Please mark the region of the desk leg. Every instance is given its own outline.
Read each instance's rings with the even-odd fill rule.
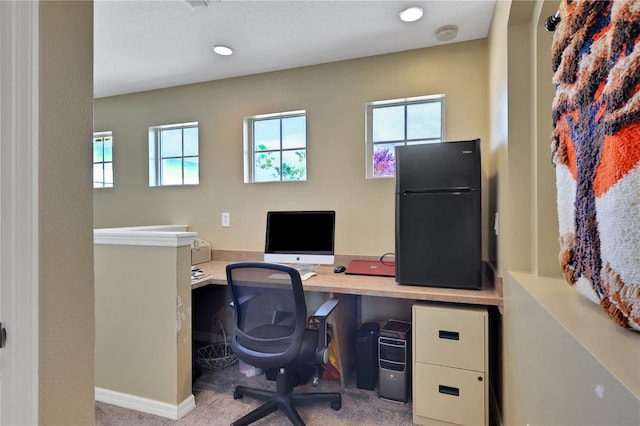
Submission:
[[[347,380],[352,374],[354,366],[354,340],[357,329],[357,296],[346,294],[332,294],[331,297],[341,301],[329,317],[329,322],[332,326],[333,336],[336,346],[338,358],[341,387],[345,389]]]

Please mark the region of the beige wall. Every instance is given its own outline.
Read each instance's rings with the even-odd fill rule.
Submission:
[[[532,236],[534,240],[534,247],[532,251],[532,270],[542,276],[557,277],[562,276],[558,258],[560,248],[557,229],[559,229],[555,186],[555,170],[550,158],[551,146],[551,134],[552,130],[551,107],[555,92],[552,81],[553,74],[550,56],[552,40],[552,33],[545,30],[543,24],[547,17],[553,15],[557,10],[559,1],[541,1],[536,4],[535,16],[540,16],[540,22],[532,28],[532,56],[533,62],[532,99],[536,100],[532,108],[532,116],[533,120],[531,153],[532,163],[532,168],[535,178],[532,184]]]
[[[490,204],[497,205],[500,217],[500,232],[497,239],[497,267],[505,279],[503,323],[494,332],[499,334],[501,374],[494,385],[500,401],[503,425],[543,424],[548,425],[573,424],[637,424],[640,420],[640,378],[637,361],[640,350],[640,334],[620,329],[610,321],[598,307],[583,299],[561,279],[548,277],[559,277],[555,185],[553,168],[548,164],[551,102],[554,87],[550,84],[550,43],[552,35],[541,29],[545,19],[557,11],[558,1],[498,1],[489,38],[489,101],[492,105],[490,119],[492,156],[490,160],[490,182],[497,182],[490,196]]]
[[[506,238],[506,231],[508,227],[508,216],[506,207],[507,169],[508,128],[507,75],[507,44],[506,29],[510,7],[510,2],[503,1],[496,3],[492,23],[488,37],[488,106],[490,127],[488,166],[487,171],[489,186],[489,212],[499,212],[499,217],[497,225],[497,235],[491,234],[489,241],[489,259],[494,262],[501,275],[504,275],[505,266],[501,260],[506,258],[507,249]]]
[[[483,149],[487,149],[487,66],[486,41],[470,42],[354,60],[95,100],[95,131],[112,130],[114,137],[114,188],[94,192],[95,227],[108,227],[176,223],[186,223],[203,238],[211,241],[214,249],[263,251],[266,212],[271,209],[333,209],[337,211],[336,254],[377,255],[394,251],[394,179],[365,180],[364,131],[365,102],[441,93],[446,94],[446,139],[451,140],[483,138]],[[308,128],[308,180],[304,182],[243,184],[242,118],[249,115],[285,111],[306,108]],[[148,126],[198,120],[200,127],[201,181],[198,187],[170,188],[148,188]],[[220,216],[222,211],[231,212],[231,228],[220,228]]]
[[[178,405],[191,395],[191,316],[190,247],[151,247],[108,245],[95,245],[95,281],[96,307],[95,385],[99,388],[174,405]]]
[[[39,186],[38,211],[39,230],[39,376],[39,423],[57,425],[86,425],[94,423],[94,318],[92,197],[91,178],[91,147],[86,143],[92,136],[93,68],[93,2],[52,2],[40,2],[39,29]]]
[[[561,279],[541,278],[536,275],[513,273],[507,276],[509,314],[504,315],[513,331],[507,335],[507,364],[503,425],[600,425],[632,426],[640,424],[640,334],[619,328],[595,304],[579,296]]]

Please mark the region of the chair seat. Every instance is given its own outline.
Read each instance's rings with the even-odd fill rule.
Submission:
[[[291,334],[292,327],[268,324],[259,326],[246,332],[251,336],[258,337],[262,340],[259,344],[254,340],[243,339],[238,335],[238,343],[248,349],[253,351],[272,354],[284,352],[288,347],[290,343],[281,344],[275,343],[272,339],[277,339]],[[300,349],[295,361],[306,363],[314,359],[318,340],[318,331],[313,329],[306,329],[304,332]]]

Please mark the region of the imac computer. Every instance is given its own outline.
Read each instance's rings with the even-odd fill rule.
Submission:
[[[298,268],[301,272],[313,270],[313,264],[334,264],[335,218],[335,211],[268,211],[267,216],[264,262],[298,264]]]

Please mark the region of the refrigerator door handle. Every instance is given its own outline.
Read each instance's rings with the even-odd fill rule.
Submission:
[[[441,193],[466,193],[471,192],[476,190],[469,187],[452,187],[450,188],[441,188],[419,189],[412,189],[404,190],[400,193],[403,195],[418,194]]]

